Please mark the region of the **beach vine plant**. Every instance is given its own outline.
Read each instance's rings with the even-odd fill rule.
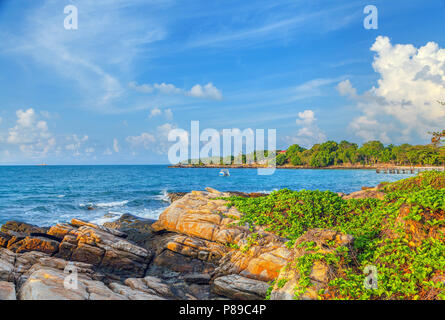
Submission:
[[[320,299],[445,299],[445,172],[425,172],[414,177],[385,185],[383,190],[386,194],[383,200],[369,198],[345,200],[337,194],[329,191],[293,191],[286,189],[276,191],[265,197],[251,198],[233,197],[227,198],[229,206],[235,206],[243,215],[239,221],[240,225],[260,226],[270,232],[286,239],[288,248],[293,248],[296,240],[309,229],[318,228],[336,230],[354,237],[352,252],[344,251],[326,255],[312,250],[298,259],[295,266],[300,272],[299,284],[295,291],[295,297],[300,296],[310,284],[309,273],[315,261],[320,260],[337,265],[341,257],[346,265],[341,274],[330,282],[327,290],[319,292]],[[366,265],[376,266],[378,273],[378,288],[373,290],[366,289],[363,284],[366,276],[363,272]],[[404,217],[401,212],[407,212]]]

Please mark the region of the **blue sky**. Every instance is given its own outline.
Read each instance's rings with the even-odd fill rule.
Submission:
[[[0,0],[0,164],[132,164],[167,163],[167,132],[173,128],[189,129],[191,120],[200,120],[200,128],[276,129],[279,149],[296,142],[306,146],[327,140],[348,140],[360,143],[370,139],[379,139],[386,143],[427,143],[429,130],[442,128],[445,121],[445,108],[435,102],[445,98],[445,0],[377,1],[283,1],[114,0]],[[368,30],[363,27],[365,5],[375,5],[378,9],[378,30]],[[64,8],[67,4],[78,7],[78,30],[64,29]]]

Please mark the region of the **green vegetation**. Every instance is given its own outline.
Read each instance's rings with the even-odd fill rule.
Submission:
[[[338,276],[329,283],[329,290],[319,293],[321,299],[445,299],[445,173],[435,172],[427,172],[415,177],[388,184],[383,189],[386,194],[384,200],[367,198],[346,200],[329,191],[291,191],[286,189],[274,192],[265,197],[253,198],[229,197],[229,206],[234,206],[244,214],[239,223],[260,226],[271,232],[289,240],[287,244],[289,248],[294,247],[297,239],[309,229],[318,228],[336,230],[354,237],[353,248],[337,247],[334,253],[325,254],[316,251],[311,242],[302,242],[308,251],[295,262],[301,276],[295,295],[299,296],[310,283],[309,274],[314,262],[318,260],[323,260],[335,265],[341,263],[346,266]],[[369,265],[376,266],[378,273],[378,288],[371,290],[364,287],[365,275],[362,270]],[[370,162],[375,160],[370,156]]]
[[[277,152],[276,161],[277,166],[291,165],[296,166],[325,167],[338,165],[342,166],[355,165],[372,165],[381,164],[404,165],[445,165],[445,147],[441,138],[445,137],[445,131],[431,133],[433,137],[430,145],[415,145],[403,144],[399,146],[392,145],[384,146],[380,141],[371,141],[364,143],[360,148],[357,144],[346,141],[342,141],[339,143],[332,141],[313,145],[310,149],[306,149],[296,144],[291,146],[283,153]],[[236,157],[232,157],[224,162],[222,158],[213,159],[210,163],[219,164],[235,164]],[[257,163],[257,156],[256,151],[252,157],[246,157],[246,154],[236,158],[242,160],[237,163],[247,163],[247,159],[253,159],[253,163]],[[269,155],[265,150],[265,158]],[[199,161],[199,165],[203,165],[203,161]],[[191,163],[190,159],[187,163]]]

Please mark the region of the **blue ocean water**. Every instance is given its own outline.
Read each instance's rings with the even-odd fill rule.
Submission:
[[[230,169],[231,177],[219,177],[219,169],[199,169],[169,168],[165,165],[153,165],[149,166],[0,166],[0,224],[10,220],[17,220],[44,226],[52,225],[58,222],[67,222],[73,217],[100,223],[118,218],[122,213],[129,213],[146,218],[157,219],[162,210],[169,205],[167,192],[185,192],[193,190],[202,190],[208,186],[222,191],[269,192],[283,188],[298,190],[304,189],[313,190],[317,189],[348,193],[358,190],[363,186],[374,186],[383,181],[394,181],[408,176],[403,174],[395,175],[376,174],[375,170],[290,170],[282,169],[269,176],[259,176],[256,169]]]

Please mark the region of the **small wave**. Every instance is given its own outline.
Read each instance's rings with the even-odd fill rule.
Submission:
[[[127,205],[126,204],[130,201],[126,200],[125,200],[123,201],[108,202],[98,203],[95,205],[98,207],[103,207],[101,208],[111,207],[115,207]]]
[[[64,195],[58,195],[57,198],[64,198],[66,196]]]
[[[167,190],[163,189],[165,190],[162,190],[160,194],[153,197],[156,199],[159,200],[166,202],[170,202],[170,198],[169,198]]]
[[[78,205],[81,207],[95,207],[102,208],[117,207],[126,205],[129,201],[127,200],[123,200],[125,201],[104,202],[98,203],[97,204],[91,203],[84,204],[82,203]]]
[[[96,219],[91,220],[91,222],[100,225],[102,225],[107,222],[111,222],[115,220],[121,216],[122,214],[121,212],[117,212],[109,211],[108,213],[103,216],[99,218],[94,218]]]

